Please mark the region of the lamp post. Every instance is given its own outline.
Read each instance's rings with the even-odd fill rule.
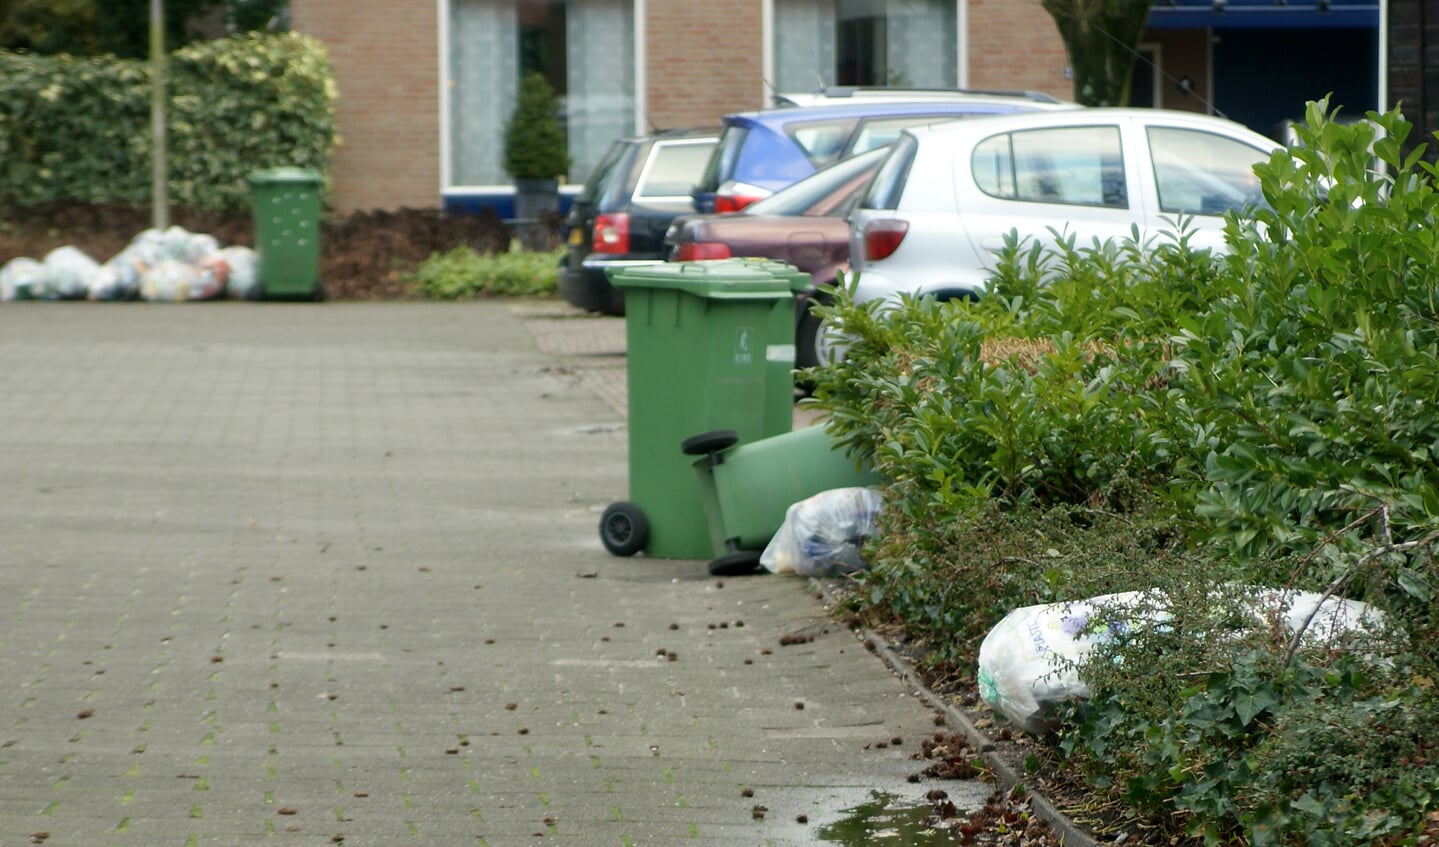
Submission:
[[[152,172],[152,193],[153,227],[163,230],[168,226],[166,105],[165,50],[163,0],[151,0],[149,41],[152,70],[152,125],[153,147]]]

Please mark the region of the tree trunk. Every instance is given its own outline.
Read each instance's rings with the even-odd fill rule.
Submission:
[[[1042,6],[1054,20],[1066,47],[1073,79],[1074,100],[1086,106],[1128,106],[1131,74],[1137,54],[1137,44],[1147,22],[1150,0],[1042,0]]]

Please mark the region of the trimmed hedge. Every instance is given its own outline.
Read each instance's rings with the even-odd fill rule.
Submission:
[[[337,95],[325,49],[318,41],[295,33],[250,34],[192,45],[172,53],[167,71],[169,96],[168,131],[170,202],[214,211],[235,211],[249,206],[245,175],[257,169],[286,164],[320,171],[328,186],[330,150],[335,140],[332,107]],[[62,199],[148,205],[151,191],[150,66],[145,62],[104,57],[43,56],[0,50],[0,201],[19,208]]]

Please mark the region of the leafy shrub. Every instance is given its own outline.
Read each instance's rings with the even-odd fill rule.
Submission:
[[[1106,645],[1081,670],[1093,693],[1060,733],[1063,748],[1098,785],[1146,814],[1170,815],[1209,843],[1328,845],[1395,843],[1418,831],[1439,795],[1439,765],[1430,729],[1439,719],[1439,565],[1439,416],[1432,401],[1439,371],[1439,204],[1432,184],[1439,168],[1400,153],[1410,128],[1397,111],[1343,126],[1318,102],[1299,131],[1304,146],[1257,167],[1265,204],[1227,219],[1225,256],[1191,249],[1184,232],[1169,241],[1045,247],[1010,239],[988,296],[973,304],[909,300],[894,308],[854,304],[844,290],[826,314],[852,338],[845,360],[810,374],[834,435],[889,476],[888,507],[865,586],[870,610],[896,613],[956,662],[1009,607],[1136,588],[1158,589],[1182,615]],[[1365,600],[1386,613],[1394,639],[1347,649],[1308,651],[1276,627],[1241,625],[1224,601],[1238,584],[1297,588]]]
[[[484,296],[547,296],[556,293],[558,258],[564,254],[562,248],[552,252],[533,252],[521,250],[514,242],[508,251],[481,255],[468,246],[462,246],[445,253],[435,253],[422,263],[410,277],[411,283],[427,297],[435,299],[454,299]]]
[[[206,210],[231,211],[248,208],[249,194],[243,178],[254,170],[283,164],[311,168],[328,178],[330,150],[335,137],[331,111],[337,93],[323,46],[309,37],[290,33],[271,35],[255,34],[195,44],[172,53],[167,71],[169,98],[169,198],[178,204]],[[0,50],[0,199],[22,207],[63,199],[138,205],[149,203],[151,166],[150,109],[151,72],[148,63],[109,57],[38,56]]]
[[[554,91],[542,75],[532,71],[521,79],[514,110],[504,132],[504,167],[513,179],[552,179],[568,173],[570,162],[566,141],[558,120],[559,104]]]

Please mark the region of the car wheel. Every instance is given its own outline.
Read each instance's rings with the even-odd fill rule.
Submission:
[[[822,320],[807,307],[797,322],[795,346],[796,368],[815,367],[825,360],[821,358],[820,348],[823,325]],[[810,307],[816,304],[827,305],[832,304],[832,299],[821,294],[813,294],[808,302]]]
[[[602,516],[600,523],[600,534],[602,542],[607,551],[616,556],[630,557],[643,549],[648,539],[649,528],[647,519],[642,511],[630,502],[617,502],[607,507]]]
[[[757,551],[737,551],[713,559],[709,564],[708,568],[711,575],[718,576],[743,576],[757,573],[761,568],[760,560],[761,554]]]
[[[722,451],[738,443],[739,439],[738,434],[733,430],[716,430],[698,434],[685,439],[681,445],[681,452],[687,455],[701,456]]]

